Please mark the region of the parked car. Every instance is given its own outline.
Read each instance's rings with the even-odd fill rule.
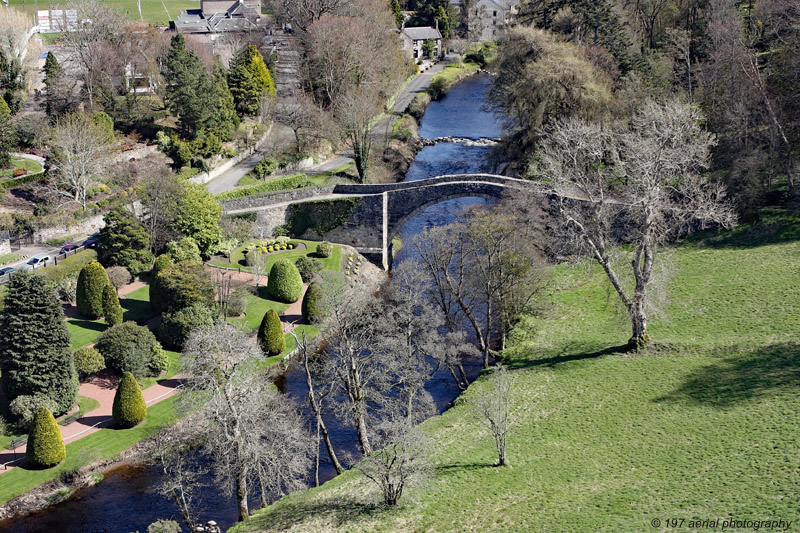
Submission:
[[[78,248],[78,245],[69,244],[71,245],[67,245],[63,246],[59,253],[60,254],[65,254]]]
[[[97,244],[98,240],[96,235],[91,235],[80,245],[89,248],[95,248]]]
[[[10,274],[11,274],[17,270],[16,268],[10,267],[7,267],[0,269],[0,277]]]
[[[47,266],[47,263],[51,261],[51,257],[47,254],[39,254],[32,257],[22,268],[26,270],[34,270],[34,269]]]

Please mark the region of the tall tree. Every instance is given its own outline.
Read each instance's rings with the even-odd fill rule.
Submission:
[[[185,391],[179,400],[204,429],[201,451],[210,461],[218,486],[237,500],[240,521],[248,518],[250,487],[257,481],[265,500],[267,495],[277,496],[304,486],[303,481],[308,471],[312,440],[305,430],[303,421],[294,403],[284,395],[271,390],[272,385],[259,368],[263,359],[257,345],[238,329],[219,321],[214,325],[198,328],[190,336],[184,348]]]
[[[211,122],[208,127],[210,131],[216,135],[221,141],[225,142],[233,139],[233,132],[239,124],[239,118],[236,112],[234,100],[228,85],[226,71],[218,64],[214,66],[213,76],[216,117]]]
[[[3,98],[13,113],[18,113],[24,102],[27,72],[35,54],[26,53],[28,46],[28,32],[33,26],[33,22],[29,16],[16,9],[5,9],[0,14],[0,90]]]
[[[203,256],[208,256],[213,252],[212,248],[220,241],[222,234],[220,223],[222,208],[203,184],[193,184],[187,182],[182,185],[181,196],[178,198],[174,216],[167,225],[180,236],[194,238]]]
[[[48,143],[52,152],[52,172],[48,190],[56,196],[65,197],[77,203],[85,210],[87,202],[87,193],[89,188],[97,184],[109,160],[111,145],[106,131],[93,120],[91,116],[84,113],[74,113],[57,119]]]
[[[61,115],[70,110],[73,106],[73,88],[68,82],[63,68],[59,63],[54,53],[49,51],[43,68],[44,76],[44,92],[41,96],[44,100],[46,114],[51,117]]]
[[[445,9],[443,6],[438,6],[435,19],[438,24],[439,29],[443,39],[450,39],[450,23],[449,18]]]
[[[615,131],[610,128],[576,119],[559,122],[548,137],[541,158],[542,177],[546,177],[565,231],[572,244],[584,245],[587,251],[602,267],[629,316],[633,332],[627,344],[632,350],[645,345],[649,339],[647,323],[648,289],[653,276],[658,249],[667,240],[695,228],[716,224],[730,227],[735,221],[735,214],[725,198],[724,187],[703,177],[699,172],[707,167],[713,139],[700,125],[701,116],[696,109],[673,100],[661,105],[651,101],[646,103],[625,128]],[[612,259],[610,246],[620,238],[619,227],[627,228],[624,240],[633,246],[629,284]]]
[[[104,219],[105,225],[100,231],[98,246],[98,259],[106,266],[125,266],[131,274],[136,276],[149,268],[153,260],[153,255],[150,251],[150,238],[141,222],[132,214],[122,208],[116,208],[105,214]]]
[[[58,404],[58,413],[67,411],[72,405],[77,393],[78,383],[73,361],[69,332],[66,327],[62,308],[45,278],[26,271],[19,271],[12,276],[0,315],[0,383],[8,400],[24,395],[44,394]]]
[[[274,82],[261,54],[255,45],[249,45],[237,52],[232,60],[228,77],[229,88],[234,100],[236,109],[240,115],[256,115],[259,111],[259,102],[263,96],[274,97],[276,93]]]
[[[216,108],[215,89],[202,62],[195,52],[187,49],[184,37],[180,34],[176,34],[171,41],[171,45],[163,62],[162,71],[166,84],[166,90],[170,110],[179,120],[184,136],[208,124],[214,116]]]
[[[395,23],[398,29],[403,27],[404,20],[399,1],[397,0],[391,0],[391,8],[395,21]]]
[[[9,168],[11,159],[10,153],[17,144],[17,136],[16,129],[13,124],[10,110],[4,99],[0,98],[0,168]]]

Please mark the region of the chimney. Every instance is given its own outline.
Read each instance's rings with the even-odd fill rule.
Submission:
[[[435,28],[438,32],[439,27],[439,23],[438,18],[435,18]]]

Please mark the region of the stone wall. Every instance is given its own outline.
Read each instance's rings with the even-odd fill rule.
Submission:
[[[320,196],[330,195],[333,191],[335,186],[327,186],[323,187],[311,187],[266,193],[231,200],[227,200],[220,202],[225,213],[232,213],[261,210],[270,208],[280,204],[294,202]]]
[[[278,226],[287,223],[290,206],[289,204],[267,208],[259,210],[254,228],[255,236],[261,239],[270,238],[273,236],[273,230]]]
[[[223,164],[208,171],[200,173],[188,180],[194,183],[204,184],[209,182],[232,168],[251,156],[257,151],[267,139],[272,131],[273,126],[271,123],[266,132],[254,144],[238,154]]]
[[[11,249],[10,242],[8,239],[2,239],[4,240],[0,240],[0,256],[11,253]]]
[[[70,225],[58,225],[38,230],[33,234],[34,243],[39,244],[45,243],[49,240],[79,234],[90,234],[95,232],[104,227],[103,215],[96,215],[76,224]]]

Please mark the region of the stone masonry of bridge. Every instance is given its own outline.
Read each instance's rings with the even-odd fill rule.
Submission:
[[[287,221],[290,206],[294,203],[352,197],[360,198],[358,205],[343,224],[322,236],[326,240],[350,245],[388,269],[391,240],[403,224],[418,212],[432,205],[455,198],[476,197],[497,199],[514,189],[545,195],[538,185],[527,180],[488,174],[469,174],[465,175],[451,175],[394,184],[372,185],[337,185],[329,187],[296,190],[222,202],[225,213],[259,212],[257,226],[265,236],[270,235],[274,227]]]

